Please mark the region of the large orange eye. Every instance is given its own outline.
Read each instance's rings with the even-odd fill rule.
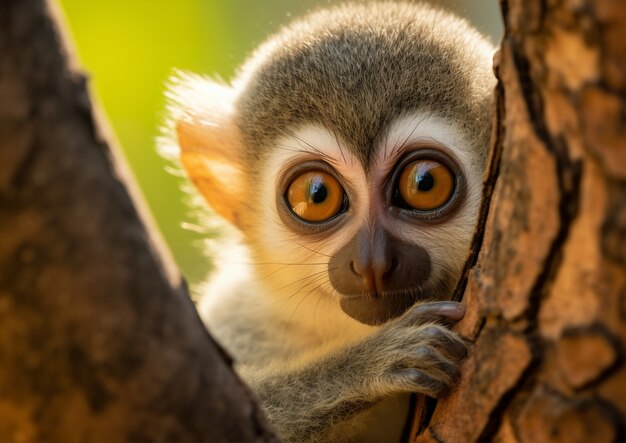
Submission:
[[[434,210],[442,206],[448,202],[454,191],[455,185],[455,180],[453,172],[446,166],[438,161],[425,159],[415,161],[406,166],[402,172],[398,182],[398,190],[401,197],[407,205],[414,209],[424,211]]]
[[[344,190],[336,178],[329,174],[321,171],[307,171],[296,177],[289,186],[287,192],[287,200],[291,209],[297,216],[306,221],[313,222],[319,222],[327,220],[336,215],[342,208],[344,200]]]

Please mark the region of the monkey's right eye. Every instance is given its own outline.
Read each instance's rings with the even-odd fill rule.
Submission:
[[[399,194],[404,202],[412,209],[423,211],[430,211],[440,208],[448,202],[453,194],[455,186],[455,180],[454,173],[445,165],[439,161],[422,159],[410,163],[402,172],[397,185]]]
[[[345,206],[345,193],[342,186],[336,178],[326,172],[320,171],[307,171],[295,177],[289,185],[286,194],[286,199],[292,212],[304,221],[311,222],[323,222],[337,215]]]

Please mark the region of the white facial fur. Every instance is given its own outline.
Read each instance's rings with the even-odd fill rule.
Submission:
[[[321,126],[308,126],[296,129],[288,136],[283,137],[277,141],[274,149],[263,163],[258,195],[269,196],[258,209],[260,222],[253,236],[252,253],[258,280],[278,305],[288,320],[300,324],[310,324],[320,335],[326,332],[368,328],[351,319],[341,311],[337,299],[338,295],[328,280],[328,260],[350,240],[367,220],[372,202],[383,197],[383,182],[391,172],[397,160],[410,147],[422,144],[437,145],[460,165],[467,182],[465,201],[453,216],[441,223],[416,223],[390,218],[385,221],[387,230],[406,242],[418,244],[429,252],[432,262],[431,280],[436,281],[445,268],[459,271],[463,264],[473,232],[466,227],[474,225],[476,211],[480,201],[482,171],[479,162],[462,134],[451,124],[432,115],[417,113],[400,118],[391,124],[380,145],[368,175],[361,164],[341,140]],[[280,179],[291,167],[308,160],[322,160],[331,165],[351,189],[349,216],[339,229],[320,240],[318,236],[310,236],[295,232],[284,224],[278,214],[275,197]]]

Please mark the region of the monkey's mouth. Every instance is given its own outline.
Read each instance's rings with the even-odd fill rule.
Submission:
[[[413,289],[411,290],[367,293],[357,294],[341,295],[340,300],[340,308],[350,317],[362,323],[369,325],[379,325],[402,315],[412,306],[417,302],[428,298],[420,289]]]

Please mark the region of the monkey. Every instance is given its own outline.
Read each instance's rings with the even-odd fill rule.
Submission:
[[[494,47],[463,19],[427,4],[395,2],[347,3],[314,12],[284,27],[257,48],[229,84],[189,73],[178,73],[169,89],[173,135],[181,166],[215,213],[236,229],[238,244],[224,246],[225,256],[221,271],[200,302],[200,312],[210,332],[234,358],[236,371],[252,388],[273,428],[285,442],[335,442],[400,441],[411,394],[441,397],[457,382],[468,344],[449,328],[464,316],[466,307],[450,298],[467,257],[477,218],[491,130],[491,111],[495,81],[490,65]],[[228,251],[237,251],[237,259],[228,262]]]

